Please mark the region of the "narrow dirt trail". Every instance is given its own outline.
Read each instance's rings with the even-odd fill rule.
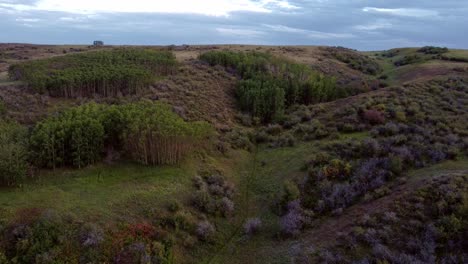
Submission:
[[[245,221],[249,215],[250,211],[250,205],[251,199],[250,186],[252,182],[252,179],[255,175],[257,170],[258,162],[257,158],[258,156],[258,146],[255,146],[255,151],[251,163],[251,168],[247,172],[245,176],[241,178],[242,189],[243,191],[241,195],[240,203],[241,213],[238,217],[235,229],[213,254],[212,256],[202,263],[210,264],[221,263],[218,261],[217,263],[217,258],[225,253],[225,251],[232,244],[236,243],[235,238],[242,232],[243,226]]]

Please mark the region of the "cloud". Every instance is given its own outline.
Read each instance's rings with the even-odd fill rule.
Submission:
[[[292,33],[303,34],[305,37],[310,38],[326,39],[333,38],[350,38],[354,37],[354,35],[349,33],[335,33],[325,32],[295,28],[287,26],[281,25],[271,25],[265,24],[264,26],[274,31],[288,33]]]
[[[361,31],[373,31],[390,28],[394,25],[388,21],[384,20],[378,20],[376,21],[371,23],[360,25],[358,25],[354,26],[354,29]]]
[[[20,22],[33,23],[41,21],[41,19],[35,18],[17,18],[16,21]]]
[[[221,28],[216,28],[216,31],[221,34],[225,36],[234,37],[257,37],[265,34],[265,32],[257,30],[250,29],[234,28],[225,28],[219,27]]]
[[[381,14],[394,15],[392,16],[414,17],[418,18],[431,17],[435,17],[439,16],[439,12],[432,10],[423,9],[407,8],[384,8],[368,7],[364,7],[362,10],[365,12]]]
[[[303,34],[308,32],[310,31],[302,29],[290,27],[282,25],[271,25],[265,24],[262,26],[264,26],[274,31],[280,32],[293,33],[303,33]]]
[[[300,7],[290,3],[289,1],[275,0],[262,0],[261,3],[265,6],[274,6],[282,8],[291,10],[300,9]]]
[[[147,45],[232,43],[282,45],[338,45],[363,50],[372,50],[406,46],[436,45],[457,48],[467,48],[468,27],[459,26],[468,24],[468,1],[454,0],[437,1],[433,0],[390,0],[386,1],[354,0],[178,0],[6,0],[0,0],[0,42],[22,42],[52,44],[88,44],[98,38],[110,44],[142,44]]]
[[[35,3],[25,4],[12,3],[0,4],[1,5],[12,8],[19,11],[29,11],[33,10],[63,12],[80,14],[101,13],[175,13],[173,14],[184,13],[199,14],[213,16],[228,16],[231,12],[242,11],[253,12],[270,13],[278,9],[292,10],[300,8],[284,0],[263,0],[259,1],[249,0],[205,0],[201,1],[185,0],[154,0],[150,1],[146,0],[84,0],[39,0]]]

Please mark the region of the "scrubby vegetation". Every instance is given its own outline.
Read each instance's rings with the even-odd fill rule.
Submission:
[[[237,95],[241,109],[248,112],[266,122],[270,121],[281,116],[285,108],[297,103],[302,104],[308,104],[329,101],[347,96],[352,92],[336,86],[334,78],[326,76],[315,72],[305,65],[295,63],[283,58],[279,58],[267,53],[251,52],[247,53],[227,51],[212,51],[201,54],[200,59],[207,62],[211,65],[220,65],[236,71],[242,79],[237,90]]]
[[[194,180],[194,184],[197,190],[193,195],[192,202],[193,206],[202,212],[215,215],[220,215],[226,217],[231,216],[234,212],[234,203],[232,200],[234,195],[235,189],[234,185],[226,180],[222,175],[216,174],[207,174],[203,176],[197,176]]]
[[[385,212],[370,215],[366,215],[356,222],[350,234],[343,234],[336,246],[316,252],[318,262],[333,263],[457,263],[465,263],[468,256],[466,250],[467,246],[466,234],[468,225],[467,210],[468,175],[448,175],[430,181],[416,191],[398,199],[392,207]]]
[[[182,50],[171,48],[183,66],[167,79],[152,83],[154,79],[173,73],[176,66],[174,54],[145,48],[117,49],[68,55],[73,50],[60,48],[54,53],[60,57],[23,63],[10,67],[10,75],[26,82],[29,88],[18,82],[3,83],[0,94],[0,125],[0,263],[366,263],[464,263],[466,259],[466,214],[468,127],[468,82],[464,64],[439,61],[446,56],[464,57],[467,53],[435,47],[413,48],[367,53],[342,48],[304,47],[229,47],[232,51],[211,47],[184,46]],[[21,107],[35,103],[33,118],[21,118]],[[397,68],[395,62],[406,61],[415,65]],[[390,87],[379,86],[379,79],[388,81]]]
[[[411,64],[422,63],[432,60],[440,59],[444,59],[444,54],[448,52],[448,49],[446,48],[430,46],[426,46],[421,48],[414,51],[408,52],[402,57],[394,61],[394,66],[402,66]],[[381,55],[388,57],[389,54],[397,55],[400,53],[394,50],[393,53],[384,53]],[[389,56],[392,57],[394,56]]]
[[[47,93],[55,97],[75,98],[80,97],[91,97],[95,95],[106,96],[128,95],[137,93],[152,83],[156,76],[164,76],[173,72],[176,65],[175,57],[171,52],[140,49],[121,48],[113,50],[83,53],[25,62],[10,66],[9,74],[12,79],[24,81],[38,93]]]
[[[365,55],[357,53],[355,50],[351,50],[343,47],[328,47],[324,48],[325,52],[326,52],[336,59],[347,64],[351,68],[362,72],[366,74],[375,75],[383,71],[377,61]]]
[[[412,64],[424,62],[428,59],[423,56],[418,54],[410,54],[412,55],[407,55],[400,59],[394,62],[394,65],[397,66],[402,66]]]
[[[208,135],[210,129],[208,125],[202,122],[190,123],[185,122],[171,110],[170,106],[160,103],[142,102],[123,105],[116,105],[112,106],[92,103],[70,109],[57,116],[53,116],[37,124],[31,135],[31,144],[35,163],[42,167],[54,168],[58,166],[73,166],[80,167],[92,164],[102,159],[106,149],[124,149],[129,156],[145,165],[176,164],[204,137]]]
[[[385,184],[397,178],[405,171],[411,168],[418,168],[449,159],[456,159],[466,154],[466,138],[468,134],[465,124],[468,119],[468,113],[465,106],[468,102],[466,81],[462,80],[460,86],[451,85],[443,86],[444,81],[433,81],[425,85],[391,89],[385,96],[363,97],[346,107],[340,107],[331,115],[326,111],[311,105],[310,115],[315,114],[321,121],[298,118],[293,126],[285,126],[297,137],[303,140],[317,139],[317,124],[327,128],[323,136],[332,138],[335,133],[340,132],[346,133],[368,131],[368,136],[359,140],[336,140],[323,146],[320,152],[310,159],[307,166],[308,176],[306,183],[302,189],[302,205],[321,214],[341,210],[355,203],[362,198],[371,199],[385,192]],[[288,120],[304,113],[302,108],[289,115]]]

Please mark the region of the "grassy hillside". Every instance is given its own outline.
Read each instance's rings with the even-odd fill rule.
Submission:
[[[362,52],[340,47],[284,47],[228,45],[219,46],[107,47],[97,48],[82,46],[40,46],[24,44],[3,44],[0,48],[0,263],[357,263],[441,262],[462,263],[466,255],[466,208],[468,129],[468,51],[433,47],[392,49],[388,51]],[[119,68],[136,68],[148,74],[135,92],[126,93],[129,84],[105,74],[116,69],[108,58],[123,52],[126,60],[118,60]],[[162,54],[171,60],[171,70],[163,73],[146,69],[160,64],[146,63]],[[17,81],[8,77],[9,70],[46,78],[43,89],[37,89],[37,79]],[[79,65],[90,65],[103,70],[94,75]],[[83,84],[77,76],[83,76],[92,81]],[[60,92],[64,88],[77,93]]]

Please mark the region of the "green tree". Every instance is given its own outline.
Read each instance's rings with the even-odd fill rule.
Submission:
[[[15,123],[0,120],[0,184],[10,186],[19,182],[26,177],[28,168],[27,157],[27,134],[26,129]]]

